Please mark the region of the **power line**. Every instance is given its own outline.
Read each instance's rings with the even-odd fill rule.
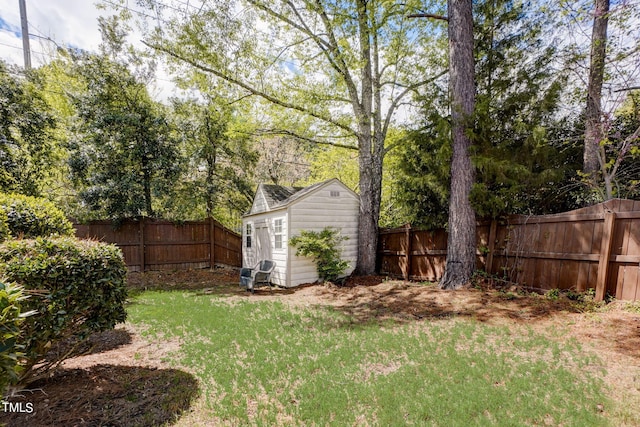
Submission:
[[[182,4],[188,7],[190,7],[196,9],[201,10],[204,5],[207,2],[203,1],[201,2],[201,6],[197,7],[199,6],[191,5],[188,1],[186,2],[178,0],[173,0],[176,2],[180,4]],[[157,0],[156,3],[158,3]]]
[[[158,16],[153,16],[138,10],[133,9],[127,6],[121,5],[108,0],[101,0],[105,3],[108,4],[117,9],[122,9],[127,10],[140,16],[141,16],[164,23],[165,24],[170,24],[170,22],[162,19]],[[183,12],[185,11],[181,11],[179,12]]]
[[[23,48],[21,47],[12,45],[1,42],[0,41],[0,45],[1,45],[13,48],[14,49],[21,50],[22,52]]]
[[[37,26],[31,22],[29,22],[29,25],[35,29],[41,36],[46,37],[47,37],[41,29]]]
[[[160,6],[179,12],[183,13],[186,11],[175,7],[174,6],[159,2],[160,1],[151,1],[149,2],[155,4],[156,7]],[[188,4],[180,2],[178,2],[188,7],[190,7]]]
[[[6,43],[0,42],[0,45],[12,48],[18,50],[22,51],[23,49],[22,47],[11,45]],[[30,52],[41,55],[48,56],[51,58],[53,58],[53,56],[49,54],[44,52],[36,51],[33,50]]]

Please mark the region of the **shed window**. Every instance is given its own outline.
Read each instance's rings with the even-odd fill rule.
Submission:
[[[282,219],[276,219],[274,223],[275,249],[282,249],[283,247],[283,240]]]
[[[334,190],[330,191],[330,197],[340,197],[340,191],[337,191]]]
[[[251,224],[247,224],[246,227],[246,248],[251,248],[252,246],[252,226]]]

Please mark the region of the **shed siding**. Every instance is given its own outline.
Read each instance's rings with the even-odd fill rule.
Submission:
[[[256,224],[265,224],[268,230],[268,244],[270,247],[271,254],[270,258],[276,263],[276,267],[273,272],[271,278],[272,283],[281,286],[287,286],[286,280],[287,262],[287,247],[286,243],[288,239],[287,230],[287,213],[285,209],[273,212],[268,212],[243,219],[243,267],[253,267],[262,257],[257,253],[258,235]],[[282,249],[275,249],[275,220],[282,219],[282,233],[283,245]],[[254,226],[252,248],[246,248],[246,224],[251,222]]]
[[[342,258],[349,262],[349,267],[345,273],[350,274],[354,269],[357,261],[358,239],[358,223],[359,201],[355,196],[338,182],[334,182],[327,186],[292,204],[290,208],[290,228],[292,236],[297,235],[303,230],[320,231],[328,226],[338,229],[342,235],[349,238],[341,243],[342,251]],[[317,281],[318,277],[315,263],[309,258],[296,256],[294,247],[290,254],[291,267],[288,287]],[[335,197],[330,194],[337,191],[340,195]]]
[[[266,200],[266,199],[260,188],[259,188],[254,199],[252,207],[249,213],[264,212],[268,210],[268,206]]]
[[[253,217],[249,219],[243,219],[242,228],[242,267],[250,267],[255,265],[256,252],[255,247],[255,224]],[[252,229],[251,238],[251,247],[247,247],[247,225],[250,225]]]

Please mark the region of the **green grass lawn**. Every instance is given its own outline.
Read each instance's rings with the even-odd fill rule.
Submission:
[[[129,321],[142,327],[150,340],[180,339],[181,349],[172,355],[171,363],[192,372],[199,379],[201,398],[189,416],[190,423],[221,425],[272,425],[489,426],[515,426],[528,425],[601,426],[608,423],[598,408],[609,406],[599,372],[600,361],[593,354],[585,353],[577,342],[568,340],[561,344],[521,326],[495,327],[467,318],[452,317],[400,324],[391,322],[359,323],[339,312],[325,307],[295,308],[276,302],[227,301],[222,297],[185,292],[162,292],[148,291],[136,296],[129,308]]]

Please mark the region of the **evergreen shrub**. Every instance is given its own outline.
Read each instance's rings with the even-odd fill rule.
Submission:
[[[27,318],[21,325],[21,342],[24,346],[24,372],[19,380],[34,379],[71,355],[67,353],[51,355],[52,344],[68,339],[73,339],[79,344],[91,333],[110,329],[127,318],[124,306],[127,297],[126,282],[126,267],[120,250],[113,245],[67,237],[49,237],[45,238],[10,240],[0,244],[0,277],[23,286],[31,297],[23,302],[23,309],[34,310],[38,313]]]
[[[44,199],[21,195],[13,194],[4,194],[0,193],[0,211],[4,211],[6,215],[6,219],[11,235],[16,238],[31,238],[54,235],[72,236],[74,232],[72,225],[63,212],[52,203]],[[2,232],[0,229],[0,236]]]
[[[8,218],[6,213],[4,210],[0,209],[0,243],[7,239],[11,237],[11,234],[8,223]]]
[[[24,355],[23,350],[24,346],[20,344],[19,339],[21,332],[21,326],[27,317],[33,314],[33,312],[23,312],[21,306],[27,297],[24,293],[22,287],[11,283],[4,283],[0,282],[0,397],[2,397],[7,387],[18,380],[21,368],[18,362],[20,357]]]

